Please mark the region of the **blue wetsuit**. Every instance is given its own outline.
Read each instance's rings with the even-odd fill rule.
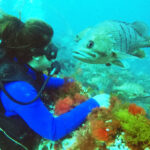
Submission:
[[[19,115],[28,125],[28,126],[41,136],[48,139],[53,140],[57,140],[63,137],[79,126],[86,118],[88,114],[93,108],[98,107],[99,107],[98,103],[93,99],[92,98],[81,104],[73,109],[69,112],[59,116],[60,117],[53,117],[53,116],[45,106],[40,98],[38,100],[31,104],[27,105],[21,105],[14,102],[7,97],[3,92],[4,91],[0,91],[0,98],[4,107],[6,111],[5,114],[6,116]],[[30,101],[34,98],[36,97],[37,93],[36,89],[30,84],[28,82],[22,81],[15,81],[5,84],[5,86],[6,90],[17,100],[22,102],[26,102]],[[57,78],[51,77],[46,87],[47,88],[52,87],[56,88],[63,85],[64,83],[64,79]],[[45,80],[48,76],[43,75]]]

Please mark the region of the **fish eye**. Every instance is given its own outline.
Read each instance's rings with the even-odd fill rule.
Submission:
[[[91,40],[90,39],[87,45],[87,48],[92,48],[94,46],[94,42]]]

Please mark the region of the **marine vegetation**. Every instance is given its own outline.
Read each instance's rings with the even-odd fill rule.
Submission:
[[[77,140],[74,144],[72,148],[69,149],[72,150],[93,150],[100,149],[105,150],[110,149],[117,138],[117,137],[121,136],[122,140],[122,141],[119,145],[121,148],[121,145],[126,145],[126,149],[139,150],[141,150],[147,147],[150,147],[150,129],[149,131],[150,121],[145,116],[145,110],[139,106],[135,105],[137,104],[133,104],[121,103],[121,102],[116,96],[112,95],[111,100],[111,105],[109,109],[102,108],[98,108],[94,109],[90,115],[88,117],[86,122],[77,132]]]
[[[131,112],[131,106],[128,111],[128,109],[121,109],[116,112],[115,113],[116,118],[119,120],[123,131],[125,132],[125,139],[128,146],[132,148],[132,150],[137,149],[143,149],[147,147],[150,147],[150,129],[149,131],[150,124],[150,120],[149,120],[145,117],[145,113],[143,109],[139,107],[135,106],[137,105],[132,105],[133,110]]]
[[[67,96],[74,97],[75,94],[77,93],[81,93],[82,91],[82,87],[80,83],[78,82],[71,82],[64,85],[65,86],[60,87],[59,92],[60,97],[64,97],[63,98]]]
[[[55,88],[50,88],[49,90],[45,90],[43,93],[43,97],[45,104],[50,105],[50,104],[55,105],[56,103],[56,101],[66,99],[64,98],[69,97],[74,100],[73,104],[74,106],[77,105],[82,102],[88,97],[86,92],[84,92],[81,86],[81,84],[75,81],[73,82],[69,82],[65,84],[61,87],[57,89],[57,92]]]
[[[130,103],[128,110],[131,114],[135,115],[139,114],[144,115],[146,114],[145,110],[141,107],[137,106],[136,104],[132,103],[131,105]]]
[[[131,104],[123,102],[115,95],[111,95],[110,102],[111,105],[108,109],[103,107],[98,107],[94,109],[88,116],[86,121],[75,131],[66,137],[54,143],[53,144],[53,150],[62,150],[60,149],[69,150],[113,150],[111,149],[120,150],[120,149],[127,150],[143,150],[146,148],[150,148],[150,133],[149,128],[150,124],[150,120],[146,118],[146,111],[141,107],[133,103]],[[60,99],[55,102],[55,114],[60,115],[71,110],[75,106],[83,102],[86,98],[78,93],[73,96],[68,96],[64,98]],[[46,145],[43,144],[43,148],[51,142],[45,141]]]
[[[69,111],[74,107],[80,104],[86,100],[88,98],[78,93],[76,93],[72,98],[68,96],[63,99],[60,99],[56,102],[55,107],[55,113],[56,115],[60,115],[65,113]]]
[[[55,108],[55,113],[56,115],[60,115],[69,111],[70,110],[71,110],[73,104],[73,100],[69,97],[67,97],[61,100],[60,98],[56,103]]]

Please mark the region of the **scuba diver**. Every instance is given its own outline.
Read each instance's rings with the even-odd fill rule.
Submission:
[[[42,21],[38,20],[29,20],[24,23],[19,19],[15,17],[6,14],[2,14],[0,21],[0,92],[0,150],[16,150],[27,149],[32,150],[34,146],[37,141],[38,137],[42,137],[51,140],[55,141],[65,136],[75,129],[81,125],[93,108],[102,106],[103,107],[107,107],[106,103],[109,104],[109,95],[97,95],[94,97],[87,100],[73,109],[71,111],[57,117],[53,116],[42,101],[41,94],[44,88],[47,89],[52,87],[56,89],[61,86],[69,82],[75,82],[70,79],[65,80],[65,79],[54,77],[50,77],[54,74],[56,74],[60,71],[60,66],[58,62],[54,61],[57,55],[57,48],[51,41],[53,34],[53,30],[51,26]],[[48,76],[41,72],[46,69],[50,70]]]

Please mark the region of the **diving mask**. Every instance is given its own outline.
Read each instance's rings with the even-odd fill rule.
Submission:
[[[34,57],[45,55],[49,61],[50,60],[55,59],[57,55],[58,49],[55,45],[51,43],[52,44],[48,44],[44,49],[38,48],[32,48],[31,50],[32,56],[36,56]]]

